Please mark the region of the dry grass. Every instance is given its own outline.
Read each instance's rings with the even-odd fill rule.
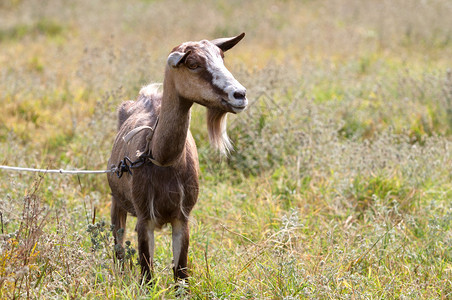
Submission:
[[[0,164],[32,167],[105,169],[115,132],[116,122],[115,109],[122,100],[134,98],[142,84],[161,81],[165,58],[172,47],[184,41],[232,35],[246,31],[246,39],[226,56],[226,64],[247,89],[252,104],[244,114],[229,117],[229,133],[236,150],[228,159],[221,159],[208,145],[204,108],[194,107],[191,128],[199,147],[201,168],[201,194],[193,215],[189,261],[191,271],[190,292],[184,297],[198,299],[449,299],[452,295],[452,78],[450,58],[452,54],[452,4],[445,0],[351,1],[149,1],[107,2],[81,0],[70,4],[66,1],[7,0],[0,2]],[[109,193],[105,176],[66,176],[0,172],[1,239],[0,244],[0,298],[87,298],[91,299],[174,298],[178,292],[173,289],[169,229],[157,234],[156,265],[157,284],[152,288],[138,284],[133,223],[129,221],[127,265],[122,271],[112,259],[113,249],[109,219]]]

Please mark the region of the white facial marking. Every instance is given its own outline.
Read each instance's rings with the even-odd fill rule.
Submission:
[[[208,47],[205,52],[207,57],[206,67],[212,76],[212,84],[218,88],[224,91],[228,96],[228,103],[232,106],[234,111],[239,111],[243,110],[248,103],[245,95],[246,89],[239,83],[225,66],[222,58],[219,52],[215,48]],[[236,94],[244,95],[238,98],[235,95]]]

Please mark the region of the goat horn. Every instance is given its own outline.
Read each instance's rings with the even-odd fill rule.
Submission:
[[[224,52],[230,49],[235,46],[238,42],[242,40],[245,35],[244,31],[243,33],[237,36],[233,37],[225,38],[221,38],[210,41],[217,46]]]

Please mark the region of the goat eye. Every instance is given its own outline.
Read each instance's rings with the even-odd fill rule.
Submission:
[[[193,70],[198,68],[199,67],[197,63],[192,61],[188,61],[190,62],[187,62],[187,66],[188,68]]]

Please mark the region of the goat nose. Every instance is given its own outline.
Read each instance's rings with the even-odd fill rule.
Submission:
[[[235,91],[233,95],[234,98],[238,100],[241,100],[246,98],[246,90],[242,90],[238,91]]]

